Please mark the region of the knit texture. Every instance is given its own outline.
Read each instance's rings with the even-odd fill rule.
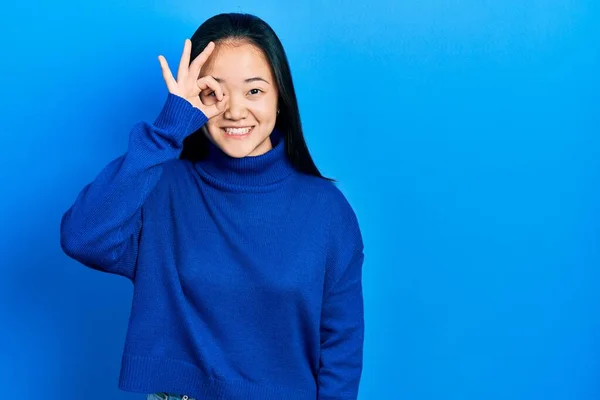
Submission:
[[[154,123],[140,122],[132,128],[126,153],[107,164],[93,181],[85,186],[62,218],[60,227],[62,251],[89,268],[130,278],[135,285],[118,386],[123,390],[144,393],[165,392],[186,394],[200,400],[356,400],[363,362],[364,321],[362,279],[364,248],[357,217],[341,191],[330,181],[298,172],[288,161],[282,133],[275,129],[270,136],[274,148],[261,155],[233,159],[211,142],[207,159],[197,162],[178,159],[185,137],[205,125],[208,117],[181,97],[170,94]]]

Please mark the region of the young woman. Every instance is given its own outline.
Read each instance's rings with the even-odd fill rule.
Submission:
[[[247,400],[356,400],[362,368],[364,331],[362,282],[363,242],[355,212],[332,180],[322,177],[309,155],[303,135],[291,73],[283,47],[270,26],[256,16],[235,13],[217,15],[204,22],[186,43],[175,78],[163,56],[158,56],[168,91],[166,102],[154,123],[140,122],[131,129],[127,152],[108,164],[92,182],[85,186],[61,220],[61,245],[66,254],[89,267],[129,278],[134,284],[133,302],[122,360],[119,388],[148,394],[148,399]],[[334,127],[324,127],[322,134],[329,134]]]

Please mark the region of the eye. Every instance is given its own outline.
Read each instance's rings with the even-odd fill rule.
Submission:
[[[258,91],[258,92],[252,93],[250,94],[258,94],[259,91],[260,92],[262,92],[262,90],[255,88],[253,89],[251,89],[250,92],[257,91]]]

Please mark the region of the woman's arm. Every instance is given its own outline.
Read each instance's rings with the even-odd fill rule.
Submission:
[[[330,226],[331,234],[331,241],[328,248],[327,264],[321,322],[321,348],[320,367],[318,377],[318,400],[357,400],[363,362],[364,326],[364,308],[362,284],[362,268],[364,260],[364,246],[356,217],[346,200],[342,199],[342,209],[332,214]]]
[[[158,56],[163,77],[169,92],[163,108],[153,125],[143,122],[135,125],[130,134],[127,152],[107,165],[94,180],[83,188],[72,206],[66,211],[61,220],[60,240],[63,251],[71,257],[92,268],[125,276],[134,281],[139,237],[143,224],[143,204],[160,179],[165,161],[177,158],[182,150],[185,137],[197,130],[211,118],[223,112],[227,103],[219,83],[211,75],[199,78],[200,70],[216,46],[211,41],[191,63],[191,41],[186,39],[175,79],[163,55]],[[218,101],[206,107],[200,100],[199,93],[207,88],[215,92]]]
[[[130,133],[128,149],[126,153],[109,163],[92,182],[88,184],[81,190],[74,203],[62,216],[60,230],[60,240],[62,249],[67,255],[92,268],[134,279],[139,235],[143,226],[143,216],[142,205],[161,177],[164,162],[177,158],[181,151],[185,137],[201,127],[208,119],[204,113],[179,96],[169,93],[163,108],[153,125],[142,121],[135,125]]]

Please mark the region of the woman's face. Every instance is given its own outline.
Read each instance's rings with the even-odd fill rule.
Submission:
[[[274,128],[277,116],[278,100],[278,94],[276,84],[269,63],[261,50],[249,43],[237,44],[217,45],[213,52],[200,71],[200,76],[210,75],[219,82],[223,90],[225,103],[224,112],[210,119],[203,130],[210,140],[230,156],[238,158],[249,155],[253,156],[263,154],[270,150],[272,146],[269,136]],[[200,93],[201,101],[205,104],[214,104],[217,96],[209,89]]]

